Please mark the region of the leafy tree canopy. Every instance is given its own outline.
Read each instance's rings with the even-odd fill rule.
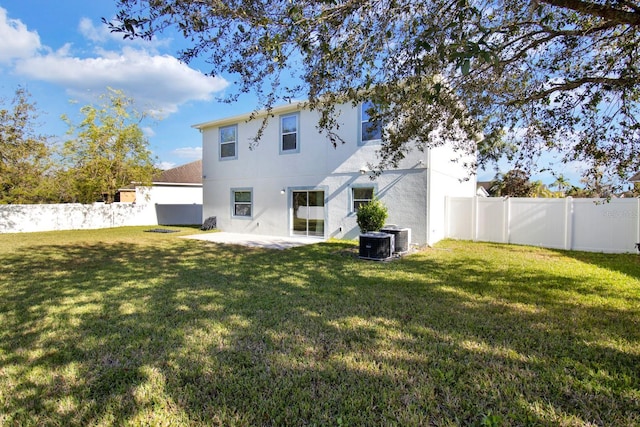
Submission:
[[[9,103],[0,98],[0,203],[9,204],[39,203],[49,201],[49,195],[47,191],[48,173],[50,166],[50,150],[47,137],[36,134],[34,128],[37,124],[37,109],[35,103],[31,102],[29,92],[22,87],[15,90],[15,96]]]
[[[535,184],[531,182],[528,173],[522,170],[515,169],[503,174],[497,174],[493,181],[489,191],[492,196],[528,197],[534,196],[535,192]]]
[[[381,167],[394,166],[414,141],[419,148],[441,144],[445,138],[455,137],[460,153],[478,151],[478,161],[483,165],[506,155],[516,167],[526,170],[547,150],[559,154],[559,162],[580,161],[589,166],[589,173],[624,178],[640,169],[638,107],[639,90],[640,2],[619,0],[272,0],[118,0],[120,11],[111,28],[127,37],[149,38],[169,28],[177,29],[191,43],[180,55],[187,62],[199,57],[210,61],[212,74],[231,73],[237,77],[237,94],[253,91],[263,109],[300,96],[308,99],[309,107],[321,111],[320,129],[336,144],[340,120],[332,106],[337,102],[360,102],[368,98],[377,105],[374,118],[393,125],[387,126],[381,151]]]
[[[113,202],[117,190],[135,182],[150,185],[153,175],[157,171],[153,164],[153,159],[148,146],[148,142],[139,125],[144,116],[133,109],[133,100],[125,96],[121,91],[110,89],[101,96],[102,104],[98,106],[90,105],[83,106],[80,111],[84,118],[76,125],[67,117],[63,117],[70,127],[68,133],[72,138],[65,142],[63,150],[64,158],[67,163],[61,182],[67,201],[91,203],[103,198],[106,202]]]

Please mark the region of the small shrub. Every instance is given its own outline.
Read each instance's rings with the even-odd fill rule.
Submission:
[[[360,206],[357,212],[357,223],[362,233],[380,230],[383,227],[388,216],[388,212],[386,206],[379,200],[374,198],[370,203]]]

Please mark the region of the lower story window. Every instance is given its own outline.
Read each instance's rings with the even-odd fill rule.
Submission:
[[[370,203],[373,198],[374,192],[374,187],[353,187],[352,190],[352,198],[353,204],[352,208],[353,212],[357,212],[360,207],[369,203]]]
[[[243,217],[250,218],[252,215],[252,190],[242,189],[244,190],[232,190],[233,212],[233,216],[238,217]]]

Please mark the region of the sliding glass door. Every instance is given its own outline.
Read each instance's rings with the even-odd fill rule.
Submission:
[[[291,191],[292,203],[292,216],[293,220],[292,229],[292,234],[297,235],[324,237],[325,208],[324,197],[324,191],[320,190],[314,190],[310,191],[302,190]]]

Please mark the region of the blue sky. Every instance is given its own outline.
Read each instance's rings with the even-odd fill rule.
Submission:
[[[229,77],[210,77],[205,75],[208,69],[204,60],[187,65],[179,62],[174,56],[185,43],[180,37],[165,33],[150,42],[138,40],[123,40],[121,35],[110,33],[100,18],[111,19],[117,12],[115,0],[0,0],[0,97],[10,100],[18,86],[25,87],[31,94],[40,114],[38,131],[62,142],[68,127],[59,116],[66,114],[75,122],[79,121],[80,106],[95,102],[95,97],[105,92],[107,87],[122,90],[137,101],[139,110],[153,110],[161,114],[162,120],[148,120],[143,126],[159,166],[165,168],[173,167],[201,158],[201,136],[191,125],[251,111],[257,106],[256,100],[248,96],[233,104],[220,103],[217,99],[225,96],[233,87]],[[579,183],[579,164],[556,166],[574,185]],[[478,180],[490,180],[496,173],[492,170],[478,172]],[[547,174],[532,176],[549,184],[554,180]],[[509,170],[508,165],[502,165],[503,173]]]
[[[64,140],[68,126],[59,118],[64,113],[77,123],[80,106],[95,102],[95,96],[104,93],[107,87],[122,90],[139,104],[138,110],[154,110],[162,116],[162,120],[147,120],[143,126],[150,143],[150,147],[162,167],[172,167],[201,158],[201,134],[190,125],[252,110],[256,104],[249,102],[229,106],[218,101],[232,85],[227,79],[206,76],[206,64],[182,64],[175,57],[182,40],[163,35],[151,42],[123,40],[121,35],[111,34],[102,23],[101,18],[111,19],[117,11],[113,0],[0,0],[0,96],[8,102],[20,85],[31,93],[39,113],[39,134],[53,135],[56,140]]]

